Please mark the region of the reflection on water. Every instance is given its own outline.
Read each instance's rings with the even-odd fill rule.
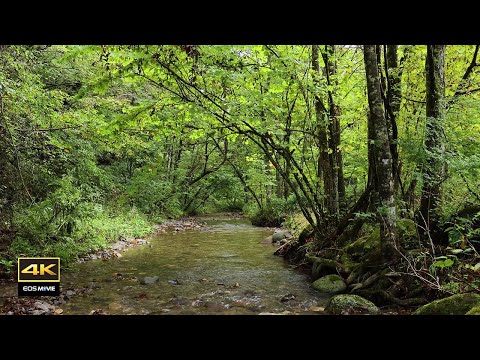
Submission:
[[[62,306],[67,314],[87,314],[96,309],[102,309],[111,314],[254,314],[264,312],[280,313],[286,311],[303,313],[322,305],[326,302],[309,286],[308,276],[292,269],[280,258],[273,255],[274,247],[268,244],[260,244],[261,240],[270,235],[271,231],[251,226],[246,220],[217,219],[207,221],[208,226],[201,229],[164,233],[150,239],[150,245],[131,249],[123,253],[123,257],[108,261],[94,260],[75,265],[62,276],[62,286],[67,287],[89,286],[95,290],[76,296]],[[159,277],[152,284],[142,285],[145,277]]]

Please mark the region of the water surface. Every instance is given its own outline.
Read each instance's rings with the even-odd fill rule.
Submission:
[[[177,232],[173,231],[156,235],[150,239],[150,245],[137,247],[124,252],[121,258],[106,261],[95,260],[73,265],[70,271],[65,271],[62,276],[62,286],[76,288],[84,286],[90,289],[86,293],[74,296],[65,304],[61,305],[65,314],[87,314],[99,308],[110,314],[248,314],[289,312],[294,313],[313,313],[312,309],[318,311],[318,306],[324,306],[325,302],[310,286],[308,275],[293,269],[281,258],[273,255],[276,246],[260,243],[273,231],[252,226],[245,219],[207,218],[205,228]],[[142,285],[141,281],[146,277],[158,276],[158,282],[150,285]]]

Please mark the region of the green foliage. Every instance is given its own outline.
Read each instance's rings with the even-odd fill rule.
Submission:
[[[264,208],[258,209],[252,213],[250,213],[250,218],[253,225],[261,226],[274,227],[278,227],[282,225],[285,221],[288,215],[292,215],[295,210],[295,206],[292,202],[293,197],[291,197],[287,200],[281,198],[273,197],[270,201]]]
[[[0,259],[0,274],[3,272],[7,274],[11,273],[12,270],[15,266],[15,261],[12,260]]]
[[[142,212],[150,214],[156,214],[161,213],[171,217],[176,217],[182,214],[181,204],[178,194],[175,193],[174,184],[170,181],[160,178],[159,174],[150,167],[147,167],[136,172],[134,176],[126,187],[125,196],[121,203],[129,203],[134,205]]]
[[[243,45],[197,46],[192,54],[178,45],[42,46],[0,46],[0,93],[2,102],[0,124],[0,230],[8,234],[9,254],[60,254],[71,261],[79,253],[106,246],[107,242],[120,236],[145,234],[150,227],[148,220],[217,211],[243,211],[257,224],[277,226],[301,208],[305,214],[322,213],[325,193],[318,167],[320,148],[314,102],[316,97],[326,105],[331,94],[339,110],[341,145],[346,187],[342,216],[365,189],[368,173],[367,97],[362,51],[356,46],[338,46],[335,60],[338,69],[329,82],[324,74],[314,81],[310,45]],[[402,46],[398,47],[402,70],[402,100],[397,119],[399,156],[402,167],[397,202],[405,213],[412,214],[418,206],[426,155],[447,165],[448,174],[442,182],[441,220],[450,222],[449,235],[451,250],[447,257],[434,259],[432,270],[446,273],[457,270],[478,272],[478,260],[474,254],[480,243],[479,214],[451,220],[465,206],[479,203],[479,168],[480,92],[476,91],[480,75],[476,69],[466,81],[462,80],[475,48],[471,45],[447,46],[446,70],[447,115],[446,122],[446,153],[430,155],[425,147],[425,66],[426,46]],[[411,247],[417,246],[411,222],[398,221],[400,239]],[[373,227],[378,225],[377,210],[355,214]],[[458,89],[465,93],[455,96]]]
[[[455,263],[454,259],[450,258],[447,258],[447,256],[440,256],[435,258],[436,261],[432,264],[432,268],[438,268],[442,269],[451,267]]]
[[[116,241],[121,237],[138,237],[143,236],[152,231],[151,222],[143,215],[134,209],[132,209],[128,212],[123,211],[119,214],[115,214],[104,210],[98,205],[97,210],[87,218],[77,219],[78,225],[70,235],[57,238],[53,241],[43,242],[31,241],[23,237],[19,236],[14,240],[9,249],[10,258],[15,258],[22,255],[37,256],[56,256],[60,257],[65,265],[75,260],[79,256],[97,250],[106,248],[110,242]],[[48,233],[39,233],[43,236]]]
[[[28,208],[21,208],[18,212],[14,212],[13,223],[18,230],[18,235],[32,242],[37,242],[40,244],[45,244],[50,241],[70,236],[76,229],[77,223],[82,220],[95,215],[98,210],[93,203],[88,202],[88,197],[94,197],[91,193],[86,196],[84,186],[75,186],[71,176],[65,176],[57,181],[54,185],[55,190],[49,193],[45,199]]]

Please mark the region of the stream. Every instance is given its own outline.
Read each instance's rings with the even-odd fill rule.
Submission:
[[[87,314],[99,309],[109,314],[258,314],[262,313],[305,314],[320,314],[328,300],[311,288],[308,275],[292,268],[280,257],[273,255],[276,245],[261,243],[273,231],[250,225],[249,220],[217,217],[206,217],[199,219],[206,223],[205,227],[177,232],[172,230],[149,238],[150,244],[129,249],[119,258],[103,261],[99,259],[75,264],[62,273],[62,288],[86,287],[88,291],[71,297],[69,301],[61,305],[65,314]],[[151,284],[143,284],[149,276]]]

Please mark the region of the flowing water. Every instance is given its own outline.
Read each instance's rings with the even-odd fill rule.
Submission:
[[[133,248],[123,253],[122,257],[107,261],[93,260],[76,264],[62,275],[62,288],[88,287],[88,291],[80,295],[72,296],[71,300],[62,305],[65,314],[89,314],[92,310],[101,309],[110,314],[242,314],[275,313],[314,313],[319,311],[326,301],[311,288],[308,275],[293,269],[281,258],[273,255],[275,245],[261,243],[264,238],[271,235],[272,231],[252,226],[245,219],[207,218],[205,228],[159,234],[151,238],[149,245]],[[145,277],[158,277],[158,282],[146,285],[141,285]]]

